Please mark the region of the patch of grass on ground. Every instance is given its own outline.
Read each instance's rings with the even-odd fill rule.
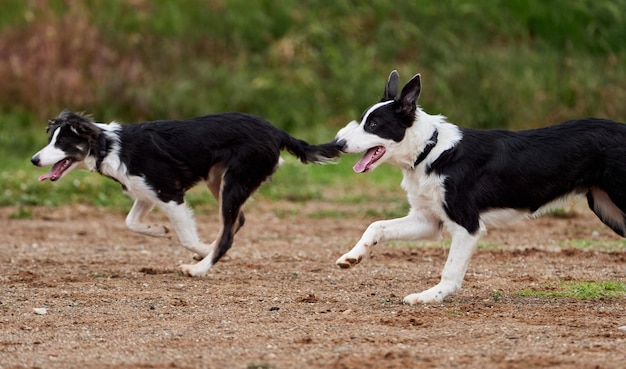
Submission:
[[[626,283],[609,281],[564,281],[555,285],[547,286],[543,289],[539,290],[535,289],[526,289],[519,292],[519,296],[526,297],[571,298],[586,300],[588,299],[607,298],[624,298],[626,295]]]
[[[618,239],[610,241],[594,239],[573,239],[569,240],[561,241],[557,244],[562,247],[571,247],[579,249],[590,249],[602,251],[615,251],[626,250],[626,240]]]
[[[366,175],[358,175],[352,172],[353,158],[341,158],[336,165],[305,165],[288,155],[283,155],[286,163],[279,168],[269,181],[263,184],[255,196],[262,196],[271,200],[285,200],[297,202],[325,199],[329,199],[343,203],[372,203],[398,201],[397,209],[381,211],[375,214],[368,210],[366,215],[387,218],[404,216],[408,211],[404,193],[399,185],[401,174],[399,170],[390,166]],[[57,182],[39,182],[38,177],[51,169],[31,166],[26,157],[22,162],[2,163],[0,167],[0,206],[56,206],[66,204],[81,203],[110,208],[129,208],[133,201],[123,193],[118,183],[101,175],[81,170],[72,171]],[[186,200],[194,207],[203,204],[216,205],[217,203],[205,186],[199,184],[187,193]]]

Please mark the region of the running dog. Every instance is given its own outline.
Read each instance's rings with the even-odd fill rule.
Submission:
[[[603,119],[592,118],[569,121],[549,127],[515,132],[503,130],[480,130],[461,128],[448,122],[442,115],[429,115],[416,105],[421,89],[420,74],[414,76],[403,88],[398,97],[398,74],[394,70],[389,76],[382,100],[367,109],[359,122],[353,121],[339,131],[336,137],[343,153],[366,153],[353,167],[355,172],[366,173],[386,162],[401,168],[403,172],[402,188],[407,192],[411,209],[408,215],[398,219],[378,221],[371,224],[353,248],[335,262],[341,268],[352,268],[378,243],[391,240],[439,239],[444,226],[451,235],[451,247],[439,283],[430,289],[406,296],[403,301],[408,304],[440,302],[447,296],[460,290],[470,259],[479,238],[488,225],[506,224],[544,212],[560,200],[571,195],[585,195],[591,210],[609,227],[621,236],[626,236],[626,125]]]
[[[95,171],[120,183],[124,191],[134,199],[134,204],[126,218],[126,224],[130,230],[155,237],[171,237],[169,229],[162,225],[143,224],[143,219],[155,205],[167,215],[182,245],[193,252],[198,263],[180,265],[182,272],[189,276],[203,276],[231,247],[235,234],[244,224],[243,204],[262,183],[272,175],[280,163],[280,151],[286,149],[305,163],[324,163],[340,155],[336,143],[331,143],[315,146],[294,138],[261,118],[241,113],[226,113],[202,116],[186,120],[166,120],[132,124],[100,124],[83,115],[65,109],[58,117],[48,121],[49,143],[31,158],[32,163],[40,167],[53,165],[51,171],[38,179],[57,181],[75,168]],[[221,226],[216,240],[208,246],[199,239],[191,209],[185,204],[185,192],[201,181],[206,182],[210,191],[219,203]]]

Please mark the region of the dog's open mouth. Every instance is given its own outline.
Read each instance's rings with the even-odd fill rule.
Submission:
[[[46,174],[39,177],[39,181],[44,181],[47,179],[54,181],[58,180],[63,174],[72,164],[74,161],[73,159],[68,157],[59,161],[59,162],[55,163],[49,173]]]
[[[383,146],[375,146],[377,147],[370,148],[365,154],[361,160],[354,165],[353,170],[358,173],[364,173],[368,171],[373,165],[376,162],[384,155],[386,151]]]

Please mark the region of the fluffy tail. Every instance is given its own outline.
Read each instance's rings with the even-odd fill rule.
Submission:
[[[338,157],[341,153],[340,148],[336,141],[318,145],[311,145],[305,141],[295,138],[284,132],[281,142],[281,147],[300,159],[302,163],[327,163]]]

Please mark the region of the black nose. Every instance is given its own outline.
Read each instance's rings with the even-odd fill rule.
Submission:
[[[36,155],[31,158],[31,160],[32,164],[36,166],[39,166],[40,160],[38,156],[39,155]]]
[[[343,151],[346,145],[346,141],[345,140],[341,140],[335,139],[335,144],[337,148],[341,151]]]

